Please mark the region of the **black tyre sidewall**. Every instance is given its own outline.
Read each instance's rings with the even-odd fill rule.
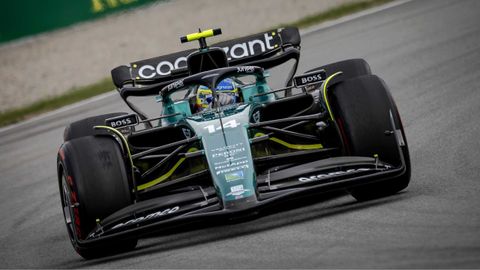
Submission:
[[[64,131],[64,142],[78,138],[87,136],[100,135],[107,135],[106,131],[102,130],[94,130],[93,127],[99,125],[105,125],[105,120],[114,117],[127,114],[123,112],[115,112],[117,113],[112,113],[101,115],[89,117],[72,123],[67,126]]]
[[[71,140],[63,144],[59,152],[58,162],[59,166],[59,180],[60,192],[62,192],[62,174],[64,174],[71,192],[78,202],[79,206],[73,210],[78,212],[74,214],[73,221],[75,225],[74,235],[69,234],[75,249],[79,254],[85,258],[91,258],[99,256],[103,251],[104,247],[96,248],[83,248],[77,241],[85,239],[88,235],[96,226],[96,219],[102,219],[116,211],[131,204],[132,200],[126,168],[120,148],[117,142],[112,137],[106,136],[87,136]],[[111,242],[104,245],[112,246]]]
[[[332,106],[333,114],[341,132],[344,142],[346,155],[373,157],[376,153],[381,160],[395,166],[401,166],[401,161],[395,136],[386,136],[385,131],[392,130],[389,111],[391,110],[396,128],[401,130],[406,145],[401,148],[407,170],[400,177],[356,188],[351,191],[352,195],[359,200],[363,200],[393,194],[407,187],[410,180],[410,159],[405,134],[398,111],[391,95],[383,80],[374,75],[366,75],[343,81],[329,88],[329,98]]]

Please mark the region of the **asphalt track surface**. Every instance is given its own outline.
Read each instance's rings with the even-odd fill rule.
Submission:
[[[411,153],[413,167],[411,184],[406,191],[394,196],[360,204],[345,193],[317,197],[298,205],[284,205],[255,219],[236,223],[197,226],[141,239],[136,251],[86,262],[76,254],[69,243],[62,215],[55,171],[56,151],[61,143],[64,126],[69,122],[88,116],[125,109],[119,98],[112,96],[23,125],[0,132],[0,268],[33,268],[287,268],[384,267],[447,268],[480,267],[480,35],[480,1],[413,1],[367,16],[307,34],[303,38],[301,71],[326,63],[359,56],[369,62],[373,71],[384,79],[390,87],[402,115]]]

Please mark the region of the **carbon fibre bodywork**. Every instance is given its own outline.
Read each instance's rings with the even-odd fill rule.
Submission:
[[[287,28],[254,35],[253,41],[246,38],[227,42],[221,45],[234,51],[238,44],[251,44],[252,54],[234,59],[216,49],[202,48],[186,60],[189,64],[196,63],[194,68],[170,70],[171,74],[163,76],[161,68],[155,69],[156,73],[139,75],[140,67],[159,65],[164,61],[177,61],[182,53],[134,62],[127,72],[123,66],[111,72],[121,95],[136,113],[112,117],[94,128],[103,132],[95,136],[112,136],[121,148],[133,200],[131,204],[97,220],[95,228],[83,239],[76,239],[76,245],[87,248],[118,239],[132,238],[188,222],[216,218],[228,218],[248,215],[278,202],[308,194],[344,190],[397,178],[409,173],[409,156],[397,108],[388,110],[381,132],[389,144],[394,146],[393,157],[384,158],[378,155],[362,156],[350,154],[342,124],[334,115],[338,108],[327,95],[327,89],[345,80],[341,71],[328,75],[322,68],[294,77],[298,63],[300,38],[297,29]],[[241,103],[221,106],[215,102],[216,86],[226,78],[235,81],[241,96]],[[291,59],[297,60],[283,89],[271,89],[267,81],[268,69]],[[132,96],[156,95],[156,100],[162,103],[162,116],[149,118],[125,98]],[[214,99],[211,108],[204,111],[196,111],[189,97],[201,86],[212,89]],[[257,54],[253,49],[259,37],[265,37],[267,50]],[[212,57],[210,65],[202,66],[203,57]],[[60,148],[61,155],[66,156],[65,147]],[[137,83],[145,83],[141,88]],[[252,64],[246,66],[235,64]]]
[[[353,187],[400,176],[406,172],[401,135],[391,136],[399,148],[401,163],[389,164],[375,157],[344,156],[337,134],[332,136],[329,129],[320,130],[317,124],[328,122],[329,115],[322,102],[305,92],[291,97],[259,100],[188,116],[167,97],[175,91],[174,87],[166,87],[160,92],[167,111],[170,102],[173,107],[168,117],[172,121],[166,126],[129,133],[125,140],[133,150],[131,156],[134,164],[137,202],[100,221],[97,227],[83,243],[94,244],[96,240],[127,236],[166,228],[179,222],[224,216],[237,216],[257,210],[282,200],[311,192],[323,192]],[[198,80],[210,74],[216,74],[219,80],[224,74],[241,73],[238,68],[224,68],[185,78],[182,87]],[[302,106],[295,110],[294,116],[271,119],[269,110],[277,110],[278,103],[288,107]],[[174,141],[164,140],[163,131],[177,135]],[[263,69],[255,68],[250,71],[262,81]],[[398,130],[391,115],[391,130]],[[260,114],[259,118],[255,120],[254,113]],[[170,115],[181,115],[180,120]]]

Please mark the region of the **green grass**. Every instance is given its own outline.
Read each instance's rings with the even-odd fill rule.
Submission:
[[[106,78],[98,82],[84,87],[72,89],[66,93],[58,96],[45,98],[30,105],[16,109],[6,111],[0,113],[0,127],[18,122],[32,117],[36,115],[62,107],[112,90],[114,86],[110,78]],[[366,0],[360,2],[345,4],[327,11],[312,15],[301,19],[297,21],[280,25],[279,27],[290,26],[295,26],[299,28],[303,28],[326,21],[334,19],[363,10],[368,8],[386,3],[393,0]],[[273,27],[267,30],[269,30],[276,27]]]
[[[70,104],[113,90],[114,86],[110,78],[106,78],[94,84],[78,88],[74,88],[64,94],[58,96],[46,98],[27,106],[0,113],[0,126],[3,126],[15,123],[32,117],[41,113],[53,110],[69,104]]]

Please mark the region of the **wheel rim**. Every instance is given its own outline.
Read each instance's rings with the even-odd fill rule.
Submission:
[[[65,222],[71,241],[74,241],[75,236],[74,231],[75,231],[74,224],[72,221],[74,220],[72,209],[73,209],[73,205],[72,205],[70,193],[65,174],[63,174],[62,177],[62,199],[63,213]]]

